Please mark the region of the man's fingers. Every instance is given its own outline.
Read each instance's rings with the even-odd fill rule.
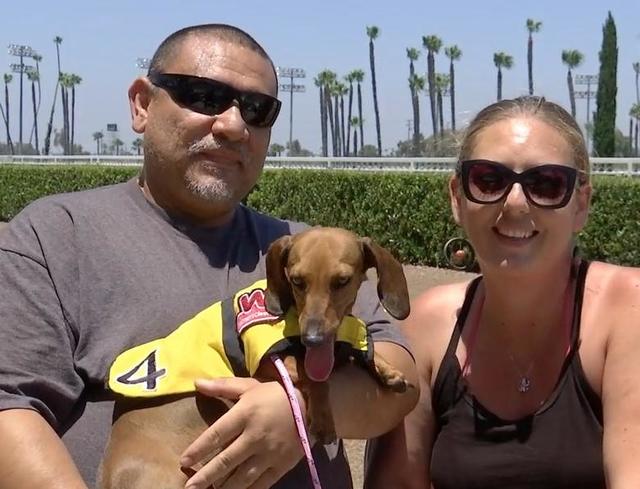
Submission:
[[[244,463],[251,455],[251,451],[248,445],[242,442],[242,438],[240,438],[219,453],[210,461],[196,472],[186,483],[186,489],[205,489],[212,485],[217,489],[226,489],[229,480],[236,474],[226,479],[232,472],[238,468],[242,470]],[[252,467],[251,476],[257,479],[263,471]],[[237,486],[246,489],[249,485]],[[225,481],[222,485],[219,481]]]
[[[181,455],[180,464],[184,467],[192,467],[205,461],[215,455],[228,445],[242,433],[245,427],[241,417],[232,410],[226,413],[222,416],[201,434]]]
[[[197,379],[195,382],[196,389],[201,393],[211,397],[220,397],[231,400],[237,400],[247,391],[260,382],[252,378],[228,377],[229,378],[207,379]]]

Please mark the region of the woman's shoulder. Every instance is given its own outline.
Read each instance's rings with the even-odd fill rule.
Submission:
[[[403,331],[414,348],[432,358],[439,358],[449,342],[455,324],[464,300],[470,281],[465,281],[444,285],[436,286],[428,289],[412,301],[411,314],[402,324]]]
[[[586,286],[587,290],[595,291],[606,301],[608,306],[614,306],[617,304],[624,305],[630,302],[637,305],[640,300],[640,268],[622,266],[601,262],[592,262],[589,267]]]

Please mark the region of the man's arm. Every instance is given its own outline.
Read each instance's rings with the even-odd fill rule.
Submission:
[[[238,400],[231,410],[212,425],[184,453],[181,462],[184,466],[200,468],[186,486],[191,489],[204,489],[213,484],[224,489],[250,489],[268,488],[295,466],[303,455],[286,394],[278,382],[260,383],[254,379],[240,378],[226,378],[199,382],[198,389],[206,395]],[[353,366],[344,366],[330,376],[330,399],[337,435],[342,438],[365,438],[377,436],[396,426],[418,401],[419,389],[415,387],[399,394],[384,388],[364,369]],[[377,350],[392,365],[403,372],[410,383],[417,387],[417,375],[413,359],[405,348],[392,343],[376,343]],[[202,467],[200,462],[220,451],[213,459]],[[298,398],[305,413],[302,395],[298,391]]]
[[[83,489],[87,488],[63,443],[47,422],[36,411],[25,409],[10,409],[0,412],[0,489],[43,489]]]

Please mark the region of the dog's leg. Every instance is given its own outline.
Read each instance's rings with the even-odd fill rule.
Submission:
[[[284,359],[285,366],[295,384],[302,392],[306,405],[306,419],[309,431],[316,440],[323,444],[327,444],[336,440],[336,436],[335,427],[330,405],[329,394],[329,386],[328,382],[313,382],[306,375],[303,363],[293,356],[289,356]]]
[[[379,354],[375,352],[374,357],[374,365],[378,378],[383,385],[395,392],[401,393],[414,386],[409,383],[401,372],[392,366]]]

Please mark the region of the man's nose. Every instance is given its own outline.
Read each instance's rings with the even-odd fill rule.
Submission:
[[[229,141],[243,141],[248,139],[249,133],[247,125],[243,119],[239,107],[235,104],[234,104],[222,113],[214,116],[211,129],[212,134],[216,137],[225,139]]]

